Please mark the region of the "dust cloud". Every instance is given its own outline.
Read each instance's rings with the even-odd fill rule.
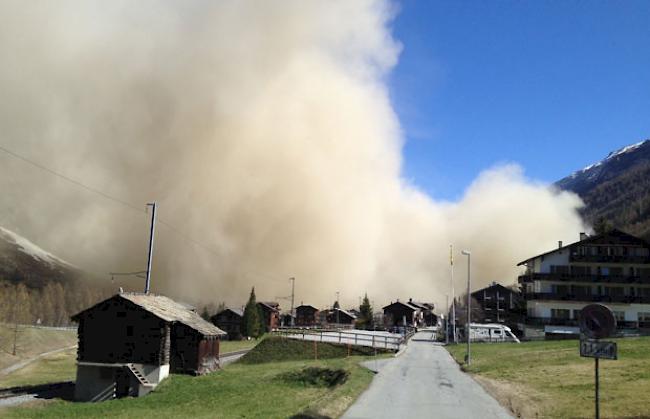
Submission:
[[[178,230],[158,225],[153,272],[153,291],[195,302],[222,301],[241,305],[254,284],[259,299],[270,300],[290,294],[289,277],[296,277],[296,300],[321,306],[331,304],[339,290],[343,306],[353,306],[366,291],[377,306],[394,299],[412,297],[444,304],[449,282],[449,245],[471,249],[475,287],[494,281],[514,283],[518,271],[516,263],[561,241],[572,241],[584,227],[576,211],[582,204],[575,195],[560,193],[527,179],[516,165],[497,166],[481,174],[458,202],[438,202],[401,177],[403,135],[388,96],[386,78],[397,62],[401,46],[391,35],[390,26],[398,7],[386,1],[85,1],[29,2],[5,0],[0,2],[0,93],[0,144],[32,160],[134,205],[142,212],[109,200],[0,152],[0,223],[107,281],[106,272],[145,270],[148,222],[144,203],[157,200],[160,218]],[[458,289],[465,282],[464,271],[457,266]],[[132,289],[141,289],[141,279],[132,279]]]

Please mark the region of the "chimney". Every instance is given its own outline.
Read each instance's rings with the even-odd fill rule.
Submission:
[[[584,232],[580,232],[580,241],[587,239],[590,236]]]
[[[411,303],[412,302],[412,298],[409,298],[409,303]]]
[[[562,241],[558,241],[558,248],[561,249],[562,247],[563,242]]]

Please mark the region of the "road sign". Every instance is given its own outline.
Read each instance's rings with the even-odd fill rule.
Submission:
[[[601,341],[587,339],[580,341],[580,356],[585,357],[600,358],[617,360],[617,345],[615,342]]]
[[[580,326],[581,332],[591,339],[599,339],[607,337],[615,331],[616,327],[616,320],[610,309],[604,305],[600,304],[589,304],[582,309],[580,313]]]

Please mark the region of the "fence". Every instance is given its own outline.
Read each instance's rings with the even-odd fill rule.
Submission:
[[[271,333],[274,335],[288,338],[330,343],[335,343],[348,344],[395,350],[399,350],[400,346],[408,341],[414,332],[410,330],[405,336],[398,335],[392,336],[385,334],[381,334],[365,333],[357,331],[343,330],[317,329],[276,329]]]

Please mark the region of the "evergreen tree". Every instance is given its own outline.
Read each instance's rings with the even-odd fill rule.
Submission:
[[[245,336],[253,337],[257,338],[260,334],[260,313],[258,305],[257,307],[255,292],[253,287],[248,301],[245,307],[242,325],[242,334]]]
[[[366,293],[359,308],[360,316],[358,323],[361,328],[369,329],[373,327],[373,310],[367,295]]]

